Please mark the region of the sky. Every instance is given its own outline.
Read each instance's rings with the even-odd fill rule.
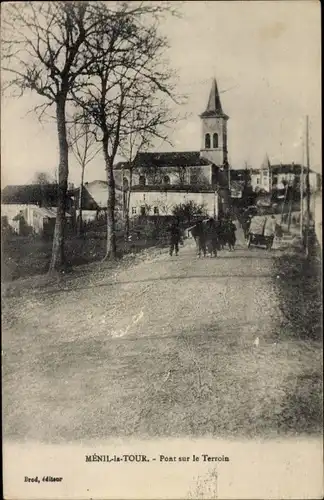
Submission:
[[[170,17],[164,21],[161,30],[169,38],[170,48],[168,54],[171,66],[178,75],[177,93],[187,95],[186,103],[175,110],[187,118],[180,121],[170,130],[169,139],[173,145],[156,143],[156,151],[190,151],[199,150],[201,145],[201,125],[199,115],[206,107],[212,79],[216,77],[224,112],[231,117],[228,123],[228,140],[229,160],[232,168],[243,168],[246,161],[252,168],[259,168],[267,153],[271,163],[292,162],[299,163],[305,161],[305,116],[309,114],[310,128],[310,160],[312,169],[321,172],[321,71],[320,34],[320,3],[314,0],[246,2],[205,1],[181,2],[181,18]],[[46,172],[53,176],[58,164],[58,149],[55,123],[40,123],[31,109],[42,102],[38,96],[28,95],[19,99],[2,98],[1,128],[1,177],[2,187],[8,184],[22,184],[32,182],[36,172]],[[104,163],[100,153],[87,167],[85,182],[105,178]],[[71,155],[69,180],[77,185],[80,181],[80,168]]]

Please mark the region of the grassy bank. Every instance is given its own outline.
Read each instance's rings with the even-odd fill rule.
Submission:
[[[311,339],[316,340],[322,340],[322,287],[321,278],[322,274],[321,263],[321,259],[318,251],[314,252],[310,258],[306,259],[300,251],[296,251],[292,254],[285,254],[278,256],[275,262],[275,284],[277,293],[280,299],[281,311],[284,319],[282,325],[287,332],[289,331],[292,336],[299,339],[307,340]]]
[[[44,274],[48,271],[51,257],[52,247],[52,242],[38,239],[30,239],[22,237],[15,237],[3,241],[2,247],[2,282],[11,282],[21,278],[27,278],[32,276]],[[68,269],[100,261],[104,258],[106,250],[106,244],[105,235],[88,234],[82,237],[71,237],[66,240],[66,263]],[[122,235],[117,239],[118,253],[119,258],[126,254],[137,253],[154,246],[165,246],[164,239],[141,238],[132,242],[124,243]]]

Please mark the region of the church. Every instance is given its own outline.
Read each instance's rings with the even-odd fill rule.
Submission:
[[[200,116],[201,124],[201,151],[167,152],[163,153],[151,152],[139,152],[135,158],[132,179],[129,213],[131,218],[142,215],[172,215],[173,206],[191,201],[204,206],[207,214],[214,217],[218,217],[220,213],[228,208],[230,198],[228,186],[229,182],[228,176],[227,124],[229,117],[223,112],[216,80],[213,80],[206,108]],[[121,161],[115,168],[116,184],[123,185],[126,192],[129,188],[130,182],[130,172],[128,164]]]

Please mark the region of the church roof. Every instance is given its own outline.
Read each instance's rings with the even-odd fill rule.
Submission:
[[[228,118],[228,117],[223,111],[220,99],[217,83],[215,78],[214,77],[212,84],[206,109],[200,116],[201,118],[210,117],[219,117]]]
[[[154,166],[159,168],[166,167],[177,167],[181,166],[186,167],[190,167],[210,165],[210,161],[200,156],[200,151],[186,151],[182,152],[165,152],[161,153],[155,152],[142,152],[137,154],[135,161],[135,165],[139,167]],[[118,170],[129,167],[127,162],[120,162],[114,168]]]

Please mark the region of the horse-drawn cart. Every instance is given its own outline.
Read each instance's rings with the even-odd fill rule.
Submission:
[[[251,221],[248,234],[247,243],[249,249],[251,245],[258,246],[265,246],[269,251],[272,247],[275,233],[276,222],[275,219],[270,216],[254,216]]]

